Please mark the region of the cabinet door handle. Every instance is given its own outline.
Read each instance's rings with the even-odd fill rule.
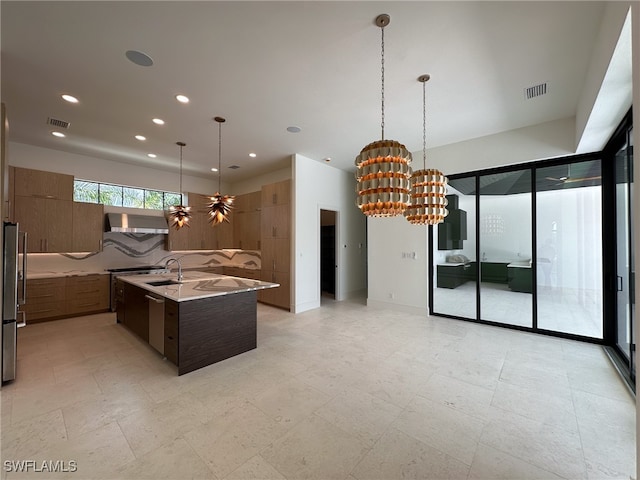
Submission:
[[[272,204],[277,204],[277,193],[273,193],[275,194],[272,194]]]
[[[276,237],[276,233],[277,231],[275,226],[273,226],[272,229],[272,237]]]

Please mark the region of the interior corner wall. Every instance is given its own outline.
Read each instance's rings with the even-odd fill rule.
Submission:
[[[115,184],[168,191],[177,191],[179,186],[179,171],[174,172],[76,154],[15,142],[9,142],[8,149],[9,164],[13,166],[73,175],[77,178]],[[213,193],[218,184],[211,178],[202,178],[184,174],[182,183],[184,192],[194,192],[204,194]],[[226,188],[223,181],[223,188]]]
[[[341,300],[357,294],[366,288],[366,220],[355,205],[355,195],[353,174],[299,155],[293,155],[294,222],[293,255],[292,263],[294,274],[292,312],[297,313],[319,307],[321,298],[320,275],[320,209],[337,211],[336,240],[338,247],[336,251],[337,275],[336,288],[336,300]]]

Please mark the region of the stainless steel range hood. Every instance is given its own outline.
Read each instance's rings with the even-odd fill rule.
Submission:
[[[167,234],[169,233],[167,221],[163,216],[156,216],[136,215],[120,213],[106,213],[105,232],[139,233]]]

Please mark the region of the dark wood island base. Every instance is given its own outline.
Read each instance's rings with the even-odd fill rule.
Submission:
[[[165,356],[178,366],[178,376],[251,350],[257,348],[257,291],[250,291],[183,302],[165,301]]]
[[[150,345],[178,367],[179,376],[257,348],[257,290],[279,287],[279,284],[244,278],[190,271],[188,278],[180,282],[174,280],[173,275],[135,275],[118,278],[116,285],[116,303],[117,321]]]

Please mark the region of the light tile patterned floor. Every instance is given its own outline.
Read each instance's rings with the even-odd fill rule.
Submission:
[[[296,315],[259,304],[258,349],[178,378],[174,367],[105,314],[33,325],[20,331],[18,381],[1,389],[3,478],[162,479],[324,479],[355,480],[380,479],[624,479],[635,478],[635,403],[598,346],[441,318],[427,318],[366,307],[363,301],[326,301],[320,309]],[[32,460],[77,461],[77,473],[7,472],[6,461]]]

